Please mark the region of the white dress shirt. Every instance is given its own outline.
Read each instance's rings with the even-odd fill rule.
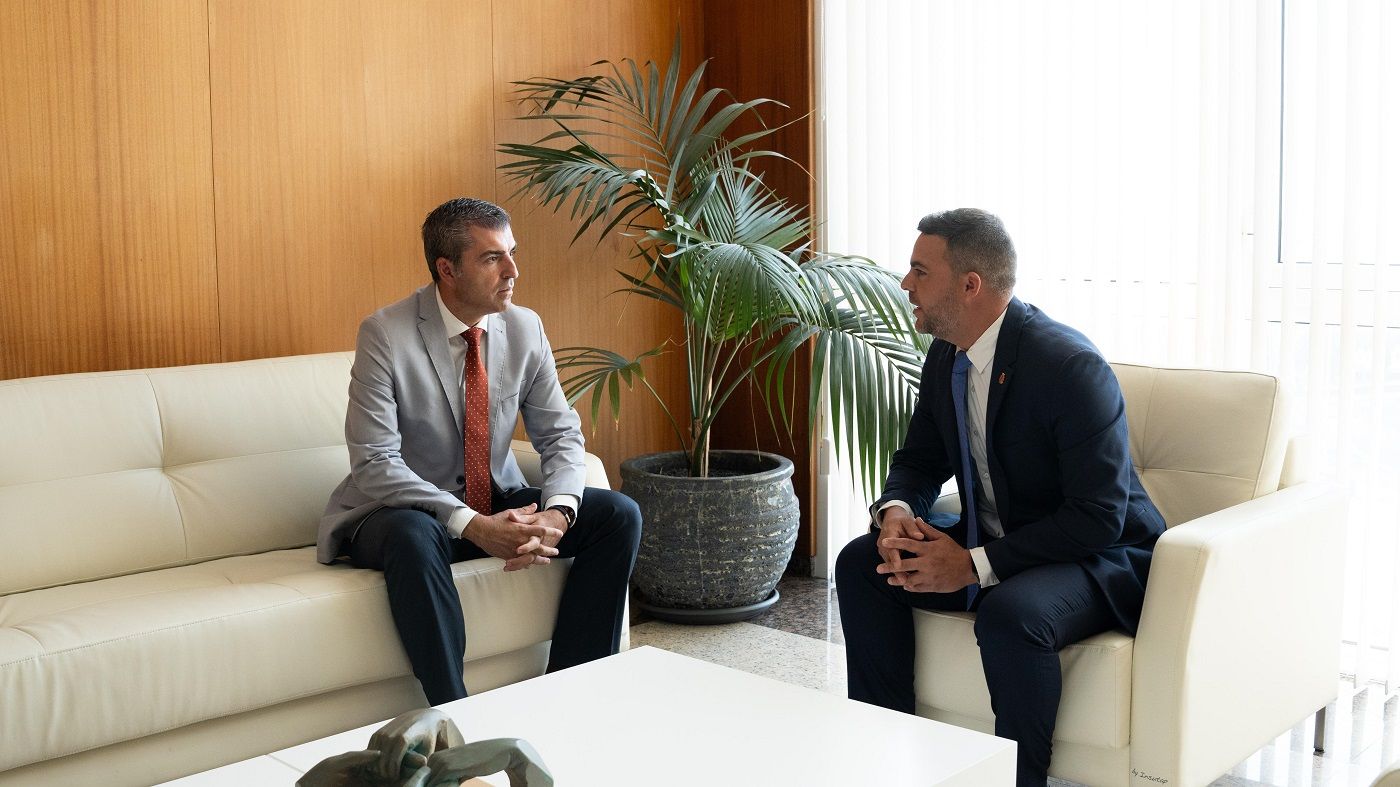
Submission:
[[[470,327],[486,328],[489,315],[485,316],[473,326],[466,325],[447,308],[441,296],[441,291],[434,288],[446,335],[450,359],[456,372],[456,379],[460,402],[465,400],[465,363],[468,350],[466,338],[462,335]],[[478,512],[465,505],[451,514],[446,525],[449,534],[454,538],[461,538],[466,527]],[[573,495],[557,494],[550,497],[539,510],[544,510],[554,505],[567,505],[577,514],[581,502]],[[484,364],[487,357],[487,338],[489,332],[482,334],[479,340],[480,346],[479,351]]]
[[[1005,534],[996,506],[996,502],[990,477],[986,441],[987,408],[997,341],[1006,311],[1001,314],[966,351],[971,365],[968,373],[967,408],[970,453],[980,482],[977,486],[976,510],[982,530],[997,538]],[[988,587],[999,582],[982,547],[978,546],[969,550],[981,587]],[[892,500],[881,506],[881,511],[892,506],[899,506],[912,514],[912,508],[904,501]]]

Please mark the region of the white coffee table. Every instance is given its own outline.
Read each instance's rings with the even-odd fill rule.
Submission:
[[[1015,745],[1010,741],[918,717],[897,713],[653,648],[641,647],[597,662],[493,690],[441,706],[454,719],[467,741],[504,737],[524,738],[540,753],[560,787],[656,786],[839,785],[843,787],[922,785],[993,787],[1014,783]],[[273,783],[265,777],[286,773],[285,785],[326,757],[365,748],[378,723],[180,780],[181,785]],[[500,773],[484,780],[504,787],[508,780]]]

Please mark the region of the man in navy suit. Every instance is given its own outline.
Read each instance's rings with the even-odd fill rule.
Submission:
[[[1144,490],[1131,462],[1123,396],[1112,370],[1087,337],[1013,297],[1016,261],[1013,245],[999,218],[978,209],[959,209],[923,217],[903,287],[910,295],[918,330],[937,336],[923,366],[918,402],[901,449],[895,455],[881,496],[872,507],[872,532],[850,542],[837,559],[836,578],[848,659],[849,697],[911,714],[915,711],[913,609],[976,610],[975,630],[996,720],[996,735],[1018,742],[1018,785],[1045,785],[1061,685],[1059,649],[1112,627],[1134,633],[1140,616],[1153,546],[1166,524]],[[931,527],[933,502],[951,477],[964,503],[962,515],[944,528]]]

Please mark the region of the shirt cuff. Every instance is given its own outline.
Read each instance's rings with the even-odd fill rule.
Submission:
[[[446,524],[446,528],[452,538],[462,538],[466,527],[477,513],[469,507],[464,507],[456,508],[450,516]]]
[[[906,503],[900,500],[890,500],[880,507],[875,513],[872,518],[872,523],[875,528],[879,529],[881,525],[880,520],[880,513],[891,507],[900,507],[912,516],[913,514],[912,508]]]
[[[974,547],[970,552],[978,578],[979,585],[984,588],[997,584],[999,580],[996,576],[986,555],[984,547]]]

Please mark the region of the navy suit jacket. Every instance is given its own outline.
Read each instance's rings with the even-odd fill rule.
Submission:
[[[988,468],[1004,536],[993,540],[984,531],[980,539],[996,577],[1003,581],[1028,568],[1047,563],[1081,564],[1103,593],[1122,628],[1134,634],[1140,617],[1153,545],[1166,526],[1163,518],[1144,490],[1132,464],[1123,396],[1115,374],[1091,342],[1082,334],[1013,297],[999,333],[990,380],[986,429]],[[951,371],[957,347],[936,339],[923,366],[919,397],[903,446],[896,452],[877,508],[892,499],[904,500],[917,515],[929,520],[943,482],[955,478],[962,498],[966,499],[951,388]],[[948,533],[966,545],[965,514]]]

